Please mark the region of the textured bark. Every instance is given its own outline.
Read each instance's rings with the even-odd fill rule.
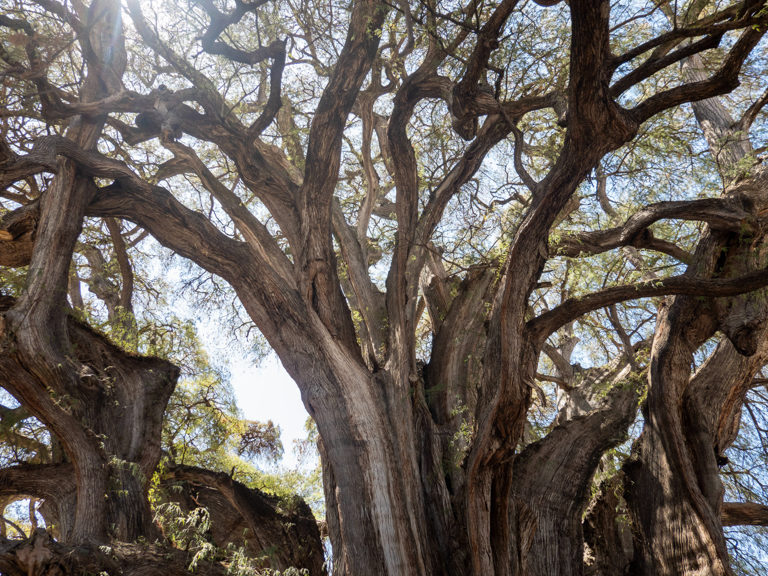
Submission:
[[[638,444],[637,461],[624,467],[628,478],[627,495],[634,522],[643,532],[636,545],[634,570],[640,574],[676,574],[682,569],[693,574],[729,574],[725,541],[716,523],[715,512],[702,500],[701,487],[697,484],[690,454],[686,448],[681,410],[675,399],[681,395],[688,379],[693,350],[711,333],[713,322],[702,322],[701,310],[685,310],[678,300],[672,310],[661,312],[651,359],[648,404],[644,412],[646,424]],[[692,333],[694,342],[684,338]],[[692,327],[685,331],[682,326]]]
[[[71,534],[73,528],[74,510],[76,487],[73,467],[67,463],[49,464],[21,465],[10,467],[0,468],[0,498],[7,499],[23,497],[33,497],[43,500],[40,510],[52,535],[57,538]]]
[[[408,168],[410,147],[403,128],[416,99],[443,92],[426,65],[402,90],[390,128],[388,148],[394,159],[398,198],[398,244],[387,286],[387,344],[376,358],[363,361],[349,341],[347,328],[338,324],[346,312],[326,284],[333,272],[308,265],[318,284],[306,291],[306,277],[297,281],[267,272],[262,265],[275,265],[275,260],[226,240],[168,198],[165,192],[128,186],[128,181],[103,192],[92,206],[97,214],[131,218],[150,229],[161,241],[232,281],[245,305],[300,386],[307,408],[316,419],[322,437],[329,530],[334,544],[336,570],[344,575],[379,569],[383,573],[508,574],[519,568],[531,547],[534,522],[531,510],[511,511],[511,455],[522,428],[530,397],[530,387],[541,342],[556,326],[536,331],[524,328],[524,306],[545,263],[547,233],[575,189],[603,153],[633,136],[634,122],[604,100],[606,79],[593,74],[606,56],[599,44],[606,37],[594,34],[595,24],[608,22],[600,7],[582,6],[579,44],[586,52],[572,57],[582,83],[571,88],[572,121],[560,162],[538,188],[538,194],[513,243],[501,285],[487,296],[459,296],[475,300],[473,306],[492,304],[492,313],[476,338],[438,352],[423,377],[413,355],[413,333],[418,301],[416,284],[426,257],[418,233],[428,235],[450,196],[473,171],[464,169],[424,211],[425,220],[416,221],[417,178]],[[458,374],[463,400],[453,406],[469,403],[467,423],[476,431],[468,454],[451,441],[462,418],[450,413],[450,394],[454,369],[440,367],[441,359],[461,359],[469,352],[479,363]],[[320,204],[309,213],[314,225],[329,220],[327,215],[316,213]],[[335,225],[343,246],[352,242],[340,222]],[[202,256],[189,248],[197,243],[215,247]],[[467,307],[465,314],[473,323],[487,320]],[[287,221],[280,224],[290,239],[296,227]],[[443,472],[446,452],[454,463],[448,475]],[[451,342],[451,329],[434,341]],[[614,295],[586,309],[614,302]],[[691,284],[684,289],[699,293],[702,287]],[[321,316],[314,312],[322,301],[326,309]],[[167,219],[169,209],[177,216],[176,223]],[[230,264],[235,257],[241,263],[236,271]],[[489,127],[489,143],[498,137]],[[624,297],[637,297],[634,286]],[[471,383],[476,378],[477,402]],[[242,263],[247,255],[254,264]],[[284,209],[277,216],[289,218]],[[319,244],[311,250],[325,251]]]
[[[753,303],[745,315],[742,297],[712,301],[679,296],[660,313],[651,358],[648,401],[645,411],[646,426],[635,448],[636,460],[625,467],[630,481],[627,486],[630,509],[642,535],[636,542],[635,569],[640,574],[674,574],[683,566],[692,573],[731,574],[720,518],[722,491],[716,458],[735,437],[734,425],[744,397],[755,372],[765,361],[763,346],[766,315],[764,305],[754,296],[748,301]],[[748,239],[711,231],[700,244],[694,261],[687,274],[699,276],[716,272],[723,275],[760,265],[760,252],[754,257],[752,243],[761,241],[761,235]],[[729,337],[691,379],[690,372],[693,352],[719,327]],[[763,190],[761,170],[747,187],[759,191]]]
[[[531,545],[522,573],[543,576],[550,574],[583,575],[584,557],[584,539],[582,521],[590,496],[593,475],[604,452],[626,439],[628,427],[634,419],[643,382],[642,374],[633,374],[625,358],[601,369],[594,369],[584,375],[582,383],[568,392],[568,407],[561,407],[559,423],[545,438],[526,447],[515,460],[512,491],[514,501],[530,510],[535,522]]]
[[[611,576],[625,574],[632,559],[633,547],[631,528],[621,496],[623,479],[623,475],[618,474],[602,484],[586,511],[583,525],[585,549],[584,554],[584,576]]]
[[[768,506],[756,503],[724,502],[722,510],[723,526],[735,526],[739,525],[762,526],[768,526]]]
[[[14,267],[27,265],[31,257],[34,244],[34,235],[37,218],[33,214],[31,218],[27,211],[37,212],[39,208],[36,202],[21,209],[5,215],[0,223],[0,265]]]
[[[91,545],[69,546],[53,540],[44,530],[38,529],[25,541],[0,539],[0,571],[6,576],[79,576],[83,574],[100,574],[105,573],[111,576],[155,576],[159,574],[171,576],[188,576],[191,572],[187,569],[191,560],[189,554],[179,550],[150,545],[120,543],[107,547],[99,547]],[[215,576],[224,576],[228,571],[220,563],[204,561],[199,563],[199,573]]]
[[[289,568],[306,569],[310,576],[320,576],[325,574],[323,549],[317,524],[308,506],[299,497],[287,502],[281,502],[278,498],[247,487],[224,474],[187,466],[174,466],[166,469],[162,479],[162,485],[167,498],[179,502],[184,510],[188,511],[201,506],[207,508],[211,521],[211,539],[218,547],[225,549],[227,545],[244,546],[247,556],[256,559],[263,559],[260,567],[284,570]]]
[[[129,355],[69,316],[66,301],[72,256],[94,188],[88,172],[81,169],[76,157],[94,153],[105,124],[105,115],[74,116],[64,135],[41,142],[35,164],[46,166],[56,173],[39,201],[20,209],[21,214],[38,213],[34,226],[26,228],[7,219],[3,222],[12,237],[9,246],[34,244],[23,260],[18,258],[14,265],[29,265],[28,280],[23,295],[16,301],[4,298],[0,325],[2,354],[0,366],[5,388],[45,425],[63,448],[64,457],[74,474],[74,495],[68,490],[72,483],[63,481],[58,494],[45,493],[62,542],[104,541],[110,534],[126,540],[155,535],[146,494],[149,479],[160,457],[160,432],[164,409],[178,375],[178,368],[162,360]],[[120,79],[126,63],[121,31],[119,4],[106,0],[95,2],[92,11],[80,6],[78,17],[86,27],[89,66],[80,91],[83,104],[99,100],[123,88]],[[58,154],[62,149],[72,150],[74,158]]]
[[[743,400],[756,370],[765,362],[764,340],[768,313],[763,291],[749,295],[709,300],[678,297],[659,315],[651,362],[648,402],[644,411],[646,426],[634,449],[635,460],[627,465],[627,496],[633,518],[639,530],[635,543],[634,574],[679,574],[681,568],[692,574],[732,574],[722,530],[721,515],[723,491],[716,460],[735,438]],[[748,162],[753,147],[741,124],[733,120],[722,103],[713,97],[696,102],[692,107],[725,183],[737,179],[724,191],[725,202],[741,197],[756,217],[766,207],[766,168]],[[728,233],[710,225],[685,274],[694,278],[717,276],[725,277],[764,267],[765,258],[765,232],[759,224],[746,233]],[[718,328],[727,338],[693,377],[689,377],[693,352]],[[687,56],[683,70],[687,81],[705,82],[706,74],[700,57],[696,53]],[[695,20],[702,6],[697,4],[687,17]],[[750,42],[746,32],[739,41]]]
[[[6,381],[5,388],[22,401],[51,431],[65,447],[75,439],[84,439],[82,444],[70,448],[65,454],[76,479],[61,483],[55,496],[49,491],[35,492],[18,484],[18,494],[30,493],[49,500],[56,511],[58,535],[64,541],[75,541],[78,537],[74,527],[82,513],[87,516],[79,522],[91,522],[108,527],[115,537],[129,541],[153,535],[154,530],[146,496],[149,481],[160,458],[160,438],[164,411],[178,376],[178,368],[161,359],[140,357],[124,352],[84,325],[70,317],[65,328],[66,340],[73,350],[66,365],[59,369],[70,377],[71,385],[56,389],[59,398],[65,398],[69,410],[51,406],[51,393],[29,368],[32,364],[12,348],[0,362],[0,368]],[[81,490],[98,491],[107,506],[83,511],[76,506]],[[84,476],[78,469],[82,453],[95,468],[89,476]],[[75,501],[74,522],[70,525],[72,509],[72,497]],[[77,492],[76,496],[67,488],[75,484]],[[6,298],[4,311],[14,302]]]
[[[651,360],[648,403],[645,412],[646,426],[635,449],[636,460],[628,465],[628,498],[634,518],[643,533],[636,543],[636,572],[650,574],[674,574],[682,564],[692,573],[730,574],[720,515],[723,490],[719,476],[717,458],[735,438],[742,403],[755,373],[766,360],[764,344],[766,312],[764,299],[751,296],[711,301],[679,297],[659,317]],[[692,274],[699,274],[718,269],[722,274],[755,266],[754,254],[761,261],[760,251],[754,252],[751,244],[762,239],[743,240],[711,233],[700,245]],[[719,327],[729,337],[691,379],[690,368],[693,353]],[[728,246],[727,254],[719,249]]]
[[[467,20],[449,43],[435,40],[428,21],[425,50],[413,51],[411,33],[396,71],[382,70],[381,53],[400,50],[397,40],[379,47],[390,8],[370,0],[353,1],[337,61],[326,69],[305,149],[287,134],[289,156],[259,136],[277,116],[278,131],[292,124],[279,116],[285,45],[281,40],[249,51],[227,44],[226,28],[255,13],[256,4],[238,3],[228,15],[209,2],[200,3],[210,18],[202,38],[203,51],[249,66],[271,60],[269,96],[258,119],[247,121],[202,73],[158,38],[137,0],[127,0],[128,10],[141,41],[195,88],[141,95],[121,87],[119,66],[99,66],[99,42],[85,50],[89,77],[79,99],[63,99],[39,80],[41,111],[46,119],[72,118],[65,136],[40,137],[33,145],[2,149],[2,186],[43,172],[55,174],[32,219],[0,225],[0,262],[30,263],[30,281],[24,296],[4,315],[2,367],[17,397],[60,438],[77,477],[72,539],[103,539],[110,514],[131,504],[112,506],[102,498],[109,472],[128,485],[132,481],[112,458],[134,462],[130,447],[114,439],[101,448],[95,436],[115,433],[108,423],[127,416],[118,409],[92,410],[107,395],[106,385],[145,390],[143,360],[127,358],[95,339],[103,362],[74,345],[77,337],[63,311],[72,252],[84,215],[128,219],[149,231],[160,243],[229,283],[296,383],[321,435],[328,521],[337,574],[512,576],[527,573],[580,573],[581,523],[591,479],[602,453],[622,438],[635,409],[636,393],[618,388],[599,399],[592,388],[572,391],[572,401],[547,437],[517,454],[531,402],[539,356],[552,332],[586,313],[620,301],[653,295],[682,294],[661,316],[652,358],[646,432],[639,446],[631,498],[640,531],[639,565],[669,572],[701,571],[708,561],[715,572],[727,573],[707,447],[732,433],[740,397],[732,389],[722,396],[722,414],[696,430],[681,412],[688,388],[692,353],[719,328],[741,352],[757,350],[762,311],[751,299],[732,296],[765,285],[766,271],[755,260],[719,257],[723,245],[744,257],[743,232],[759,237],[760,195],[755,177],[733,189],[727,200],[665,203],[646,207],[620,227],[549,246],[550,232],[575,205],[576,192],[607,154],[630,142],[651,116],[684,103],[723,94],[737,86],[742,65],[764,32],[761,2],[747,1],[694,25],[674,29],[620,55],[613,54],[611,7],[607,0],[570,0],[571,34],[566,87],[500,102],[501,75],[493,95],[482,82],[496,68],[511,13],[529,3],[507,0],[480,9],[472,2],[459,14]],[[461,282],[444,275],[433,238],[448,207],[472,181],[488,152],[510,135],[515,140],[514,167],[532,194],[497,263],[470,269]],[[689,275],[602,290],[531,318],[532,298],[554,248],[575,256],[577,239],[593,254],[621,246],[651,247],[691,262]],[[95,148],[107,113],[138,113],[136,129],[110,117],[128,145],[154,137],[174,156],[155,176],[188,174],[196,178],[234,223],[238,236],[227,236],[202,214],[186,207],[170,192]],[[411,136],[415,113],[426,98],[445,103],[457,135],[471,142],[458,148],[456,162],[426,191]],[[347,223],[340,203],[335,203],[345,126],[356,107],[363,119],[365,195],[356,227]],[[719,44],[726,31],[736,36],[711,74],[650,95],[628,110],[616,100],[657,72]],[[517,125],[526,113],[552,109],[564,131],[562,146],[548,173],[537,183],[520,161],[526,145]],[[183,141],[180,134],[214,145],[235,166],[239,182],[264,205],[281,232],[279,240]],[[397,220],[385,296],[373,285],[368,269],[367,220],[378,211]],[[647,226],[670,217],[710,222],[712,231],[694,256],[652,237]],[[208,498],[211,483],[247,524],[249,499],[224,477],[195,480]],[[375,132],[397,201],[383,200],[370,154]],[[432,322],[432,354],[427,367],[417,361],[417,335],[425,308]],[[60,410],[43,386],[78,400],[83,410]],[[377,117],[379,90],[392,101],[390,118]],[[397,8],[411,29],[416,16],[403,1]],[[125,519],[125,534],[141,523],[139,514]],[[116,4],[102,2],[114,19]],[[144,430],[135,415],[130,430]],[[339,257],[349,273],[341,280]],[[3,26],[25,29],[4,18]]]

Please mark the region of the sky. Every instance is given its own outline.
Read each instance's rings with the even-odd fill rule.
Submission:
[[[307,435],[304,428],[308,414],[303,405],[297,385],[287,373],[273,352],[257,366],[252,359],[234,355],[230,357],[229,369],[231,374],[230,381],[236,395],[237,403],[245,418],[262,421],[271,420],[280,427],[282,440],[285,452],[282,464],[289,469],[296,465],[296,459],[292,449],[294,440],[302,439]]]

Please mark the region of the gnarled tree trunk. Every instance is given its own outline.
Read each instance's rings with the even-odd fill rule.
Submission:
[[[49,519],[61,541],[78,542],[81,537],[74,528],[83,524],[101,527],[97,540],[108,535],[126,541],[155,535],[147,494],[149,482],[161,456],[160,442],[164,411],[178,377],[178,368],[161,359],[140,357],[121,350],[71,316],[66,323],[66,340],[71,346],[66,362],[58,369],[72,383],[52,393],[45,380],[36,378],[28,358],[12,348],[6,331],[5,353],[0,363],[6,389],[27,406],[65,447],[64,460],[50,464],[28,465],[2,471],[0,486],[6,491],[44,498],[50,511]],[[76,504],[85,492],[98,494],[104,505],[83,510]]]
[[[590,483],[602,453],[623,438],[638,401],[636,385],[622,388],[624,364],[609,367],[611,390],[603,397],[595,394],[600,378],[572,384],[568,408],[547,437],[519,452],[541,355],[552,333],[583,315],[624,300],[672,294],[684,294],[660,312],[651,357],[645,431],[637,447],[637,465],[628,468],[630,506],[640,533],[635,566],[649,573],[729,573],[711,464],[732,430],[738,393],[716,393],[722,412],[716,417],[685,392],[710,385],[689,382],[693,353],[720,328],[741,353],[758,350],[763,308],[735,295],[767,284],[762,264],[745,260],[744,228],[761,243],[758,214],[764,208],[756,174],[723,201],[666,202],[644,208],[618,228],[572,235],[569,255],[596,254],[622,246],[648,247],[687,258],[685,251],[654,240],[648,226],[665,217],[709,222],[712,231],[699,246],[687,275],[615,287],[531,309],[549,258],[555,255],[549,234],[573,204],[578,190],[604,157],[634,139],[644,122],[675,106],[725,93],[738,86],[740,67],[766,31],[761,1],[749,0],[717,14],[710,29],[674,30],[616,56],[612,33],[615,20],[609,0],[571,0],[568,67],[551,91],[540,87],[509,102],[498,101],[502,77],[493,96],[482,84],[514,10],[525,3],[469,4],[451,48],[437,40],[428,9],[424,50],[400,55],[397,41],[379,46],[391,6],[368,0],[353,1],[337,62],[323,71],[322,92],[310,121],[304,158],[301,141],[285,132],[267,142],[261,135],[277,116],[286,48],[282,40],[250,52],[230,46],[220,35],[262,4],[242,2],[225,15],[211,2],[200,3],[211,22],[200,40],[204,50],[248,67],[272,59],[269,97],[255,122],[238,112],[203,73],[174,52],[145,20],[138,0],[125,2],[140,39],[195,89],[144,95],[123,91],[119,41],[108,50],[106,39],[120,36],[117,2],[97,0],[88,15],[87,77],[79,105],[58,102],[62,114],[88,110],[71,120],[65,137],[41,137],[28,155],[6,150],[9,183],[44,169],[56,175],[40,201],[37,228],[15,225],[0,241],[18,240],[5,261],[17,262],[36,230],[26,293],[3,316],[0,366],[17,398],[59,438],[76,477],[72,541],[105,540],[110,523],[126,538],[146,527],[146,511],[140,504],[141,481],[124,467],[126,462],[150,471],[156,456],[138,457],[135,447],[150,440],[157,424],[149,400],[135,407],[135,394],[167,395],[174,369],[126,355],[71,323],[64,308],[70,260],[84,216],[121,217],[139,224],[166,246],[229,283],[298,386],[321,435],[328,521],[336,575],[491,576],[581,572],[582,525]],[[460,283],[446,275],[432,242],[451,202],[472,182],[487,154],[505,138],[515,138],[513,165],[530,196],[516,226],[499,231],[501,261],[470,269]],[[97,114],[118,101],[117,111],[144,114],[135,129],[111,118],[128,143],[156,136],[174,158],[159,170],[193,175],[231,219],[238,235],[227,235],[202,214],[95,148],[106,117]],[[426,189],[409,131],[416,110],[427,99],[442,100],[461,139],[455,164]],[[394,238],[385,295],[369,276],[367,222],[381,198],[369,149],[374,131],[394,190]],[[348,225],[336,197],[346,123],[357,105],[363,120],[365,178],[370,188],[356,229]],[[548,109],[556,113],[562,143],[544,178],[536,182],[520,159],[527,149],[518,126],[524,115]],[[739,34],[711,75],[645,96],[645,81],[696,52],[717,46],[726,31]],[[234,191],[223,184],[178,134],[213,144],[237,171],[237,180],[264,205],[280,232],[279,240]],[[424,306],[430,315],[432,353],[426,366],[416,358]],[[377,93],[389,94],[390,118],[378,120],[375,103]],[[240,487],[228,486],[228,505],[244,507]],[[409,28],[408,45],[414,41],[409,3],[397,3]],[[129,419],[132,437],[119,439],[113,426]],[[110,477],[127,487],[127,502],[109,488]],[[378,59],[384,50],[397,52],[389,68]],[[694,423],[683,414],[687,401],[700,418]],[[690,49],[678,45],[698,34],[704,37]],[[286,141],[292,160],[270,142]],[[337,245],[348,274],[341,281]],[[452,80],[455,59],[464,70]],[[477,36],[463,53],[470,32]]]
[[[651,358],[648,401],[644,409],[645,429],[633,450],[634,460],[627,465],[627,498],[637,531],[634,571],[640,574],[656,575],[677,574],[682,569],[692,574],[732,574],[722,528],[721,513],[723,490],[719,475],[718,459],[735,438],[742,404],[755,372],[764,364],[767,312],[764,291],[731,298],[707,299],[676,296],[659,315]],[[725,191],[724,197],[738,199],[756,215],[768,206],[768,172],[764,166],[750,165],[751,145],[742,128],[717,99],[707,99],[693,104],[696,117],[725,181],[738,177]],[[738,232],[708,231],[701,241],[686,274],[693,277],[730,276],[765,267],[765,232],[761,224]],[[695,375],[689,375],[695,351],[719,329],[729,340],[724,341]],[[704,76],[701,59],[697,55],[686,61],[685,76],[700,81]]]

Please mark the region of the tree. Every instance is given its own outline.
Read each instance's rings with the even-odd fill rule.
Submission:
[[[766,359],[764,229],[766,169],[755,154],[764,135],[763,38],[768,18],[763,2],[508,1],[449,6],[434,2],[213,2],[151,7],[127,0],[125,18],[115,0],[94,0],[92,5],[5,1],[2,61],[8,112],[1,151],[3,196],[22,205],[3,217],[0,255],[5,266],[29,266],[23,290],[2,315],[3,374],[9,391],[57,436],[75,472],[73,525],[67,541],[104,541],[113,513],[103,498],[108,460],[95,436],[117,437],[58,400],[65,395],[94,410],[84,366],[99,374],[133,361],[122,380],[152,381],[165,372],[99,341],[100,359],[83,356],[66,307],[72,257],[85,218],[99,218],[133,222],[165,246],[226,283],[297,383],[319,433],[334,574],[546,574],[617,573],[629,566],[637,574],[732,574],[722,524],[728,518],[717,464],[736,436],[742,405]],[[620,473],[604,475],[640,406],[644,427]],[[535,419],[531,411],[557,396],[557,417]],[[617,516],[629,516],[632,532],[621,532]],[[633,197],[632,185],[646,177],[646,191]],[[138,511],[144,505],[139,489],[130,508]],[[584,536],[593,559],[584,566]],[[598,367],[600,341],[608,355]],[[704,141],[712,160],[700,159]],[[593,338],[594,350],[577,343]]]

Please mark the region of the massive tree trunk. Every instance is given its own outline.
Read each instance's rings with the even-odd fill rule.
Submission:
[[[56,175],[41,200],[40,217],[24,295],[4,312],[2,326],[2,370],[9,391],[60,440],[77,478],[75,514],[70,538],[74,541],[104,540],[108,532],[110,511],[126,518],[115,528],[133,533],[135,523],[147,526],[146,511],[135,503],[122,513],[118,502],[106,498],[111,474],[123,481],[129,494],[135,493],[136,480],[117,463],[111,465],[110,456],[123,457],[115,446],[102,446],[98,436],[101,419],[101,404],[111,392],[112,379],[127,379],[115,386],[115,402],[123,401],[128,412],[133,388],[142,389],[144,382],[125,370],[128,358],[116,358],[114,374],[111,369],[113,350],[103,344],[90,349],[99,340],[70,331],[66,308],[67,285],[72,254],[82,225],[84,212],[94,192],[92,181],[80,172],[72,159],[59,158],[56,162]],[[86,102],[100,99],[119,88],[125,65],[125,55],[120,26],[119,3],[101,2],[97,9],[81,15],[88,28],[92,55],[82,90],[82,100]],[[95,150],[105,122],[105,116],[79,116],[71,122],[66,133],[67,140],[85,150]],[[145,376],[151,394],[157,387],[168,390],[169,370],[165,367],[155,376]],[[136,461],[140,456],[142,437],[127,439],[132,453],[124,455]],[[144,407],[139,402],[138,413],[143,415]],[[78,354],[86,355],[85,362],[77,358]],[[113,442],[119,437],[112,433]],[[84,337],[78,344],[77,336]]]
[[[75,477],[74,496],[66,482],[41,494],[56,511],[54,523],[63,542],[100,542],[111,536],[128,541],[155,535],[147,498],[148,483],[160,457],[160,435],[164,410],[178,376],[178,369],[166,361],[127,354],[70,316],[66,299],[72,255],[81,229],[85,211],[94,194],[93,182],[72,159],[60,157],[54,160],[56,174],[39,201],[39,213],[24,294],[17,300],[3,299],[0,342],[3,352],[0,365],[5,388],[48,428],[60,445]],[[88,70],[81,93],[82,103],[98,100],[121,89],[125,60],[119,3],[106,0],[89,8],[81,7],[80,15],[88,33]],[[106,118],[102,115],[75,117],[70,123],[63,142],[89,152],[96,149]]]
[[[633,546],[632,529],[626,515],[626,506],[621,497],[624,478],[622,473],[618,473],[600,484],[597,492],[587,508],[583,521],[584,541],[584,576],[609,576],[626,574],[633,557]]]
[[[160,442],[164,411],[178,377],[178,368],[161,359],[140,357],[123,351],[83,324],[69,316],[65,325],[65,335],[69,350],[65,362],[56,369],[67,384],[51,390],[44,379],[37,377],[34,367],[44,360],[34,356],[30,359],[9,343],[14,341],[6,328],[5,352],[0,365],[6,388],[38,418],[64,447],[64,461],[18,468],[14,477],[3,471],[3,490],[44,498],[52,513],[48,519],[60,540],[68,542],[81,542],[83,527],[98,527],[90,536],[100,541],[108,535],[126,541],[155,535],[147,497],[149,482],[161,456]],[[98,495],[101,505],[83,509],[77,504],[84,498],[83,493]],[[18,305],[6,298],[2,311],[16,310]],[[66,314],[66,303],[60,302],[62,314]],[[62,479],[62,465],[69,471]],[[55,482],[41,480],[49,475]],[[19,331],[12,333],[18,342]]]
[[[584,537],[582,523],[586,507],[590,500],[593,476],[604,453],[627,438],[627,431],[636,414],[638,400],[643,387],[643,375],[634,371],[627,358],[621,357],[608,366],[577,375],[577,384],[566,392],[568,406],[562,406],[556,426],[542,439],[527,446],[515,460],[512,491],[516,513],[531,515],[534,529],[529,548],[525,553],[524,573],[543,576],[550,574],[582,575],[584,565]]]
[[[723,490],[719,475],[719,461],[723,452],[735,439],[743,399],[752,384],[755,373],[766,361],[764,320],[751,328],[757,331],[758,350],[749,357],[740,354],[729,341],[723,342],[694,376],[690,377],[690,366],[696,349],[711,332],[715,324],[711,316],[701,310],[700,302],[678,299],[660,316],[651,359],[648,402],[644,412],[646,426],[634,449],[634,460],[627,465],[627,497],[634,522],[640,530],[636,543],[634,571],[639,574],[678,574],[680,565],[693,574],[731,574],[721,520]]]
[[[640,534],[636,567],[649,573],[728,572],[712,464],[732,436],[740,389],[716,390],[718,415],[696,401],[694,390],[716,386],[707,368],[689,383],[692,355],[719,328],[740,352],[755,353],[762,334],[762,307],[733,295],[766,285],[762,263],[748,260],[744,229],[761,243],[757,216],[764,206],[757,176],[735,187],[725,201],[666,202],[645,208],[617,228],[574,236],[562,249],[595,254],[626,245],[652,247],[679,256],[685,252],[655,241],[647,227],[663,217],[702,220],[711,224],[687,275],[607,288],[542,311],[531,304],[552,251],[549,236],[600,159],[632,140],[644,122],[670,107],[727,92],[737,86],[740,67],[763,34],[759,3],[751,1],[718,15],[700,46],[717,46],[726,29],[740,32],[713,75],[647,97],[628,110],[617,101],[655,73],[692,53],[675,45],[695,32],[675,30],[623,55],[613,55],[611,8],[607,0],[571,0],[567,88],[501,103],[479,85],[518,2],[510,0],[488,7],[482,27],[461,27],[456,50],[472,29],[478,36],[457,82],[443,76],[452,55],[441,42],[430,40],[414,70],[393,73],[390,119],[380,122],[373,110],[383,73],[375,65],[388,8],[371,0],[352,2],[347,33],[310,121],[305,158],[293,161],[260,137],[277,113],[286,48],[283,41],[248,53],[216,39],[258,6],[240,2],[230,15],[204,2],[211,23],[202,40],[204,50],[250,66],[271,58],[270,95],[260,116],[246,126],[210,80],[161,41],[143,16],[138,0],[126,2],[140,39],[196,87],[173,95],[123,93],[117,64],[99,66],[99,42],[88,48],[89,75],[80,105],[59,102],[61,111],[90,110],[72,120],[64,138],[48,135],[23,157],[8,148],[8,175],[44,169],[56,175],[40,202],[8,225],[21,233],[0,236],[2,242],[16,241],[5,262],[20,262],[31,247],[29,282],[24,294],[4,315],[1,368],[17,398],[59,438],[75,474],[74,518],[65,540],[104,540],[112,523],[119,537],[130,538],[146,529],[145,484],[124,465],[134,463],[148,476],[156,462],[156,451],[140,459],[135,447],[151,440],[175,373],[171,366],[126,355],[68,319],[64,305],[71,255],[85,215],[127,218],[149,231],[162,244],[227,281],[300,388],[304,404],[318,425],[335,574],[515,576],[521,574],[582,573],[582,521],[594,472],[604,452],[624,437],[638,402],[637,374],[628,374],[631,356],[569,385],[567,405],[549,435],[519,452],[541,355],[552,333],[583,315],[624,300],[670,294],[684,294],[660,312],[651,358],[645,432],[638,444],[629,499]],[[515,168],[531,195],[515,229],[499,232],[505,243],[500,259],[466,270],[461,283],[446,274],[432,240],[448,206],[474,178],[488,152],[511,134],[515,140]],[[238,237],[226,235],[204,216],[187,208],[170,193],[95,148],[105,118],[93,113],[118,101],[117,110],[151,115],[158,126],[122,127],[126,143],[156,136],[175,159],[159,169],[196,177],[233,221]],[[466,141],[454,166],[425,194],[409,126],[418,106],[427,98],[443,100],[458,135]],[[384,296],[369,276],[366,222],[381,199],[369,153],[374,130],[394,188],[396,231]],[[345,125],[355,105],[362,110],[368,192],[356,229],[348,225],[336,197]],[[523,115],[553,108],[564,131],[557,158],[539,183],[527,172],[520,159],[526,148],[517,128]],[[244,186],[264,204],[280,231],[280,241],[175,133],[212,143],[232,161]],[[119,29],[116,3],[103,1],[95,9],[92,35]],[[425,307],[430,317],[432,351],[427,365],[417,360],[418,331]],[[246,516],[242,487],[226,486],[226,503]],[[290,134],[280,134],[296,158],[302,151]],[[118,438],[116,426],[128,420],[133,436]],[[108,485],[111,476],[125,489],[126,501]],[[173,131],[160,112],[173,105]],[[21,216],[39,220],[37,226],[20,226]],[[342,282],[336,245],[348,272]],[[228,482],[222,477],[199,479],[197,484]],[[614,81],[629,62],[637,66]],[[684,407],[702,418],[684,418]]]

